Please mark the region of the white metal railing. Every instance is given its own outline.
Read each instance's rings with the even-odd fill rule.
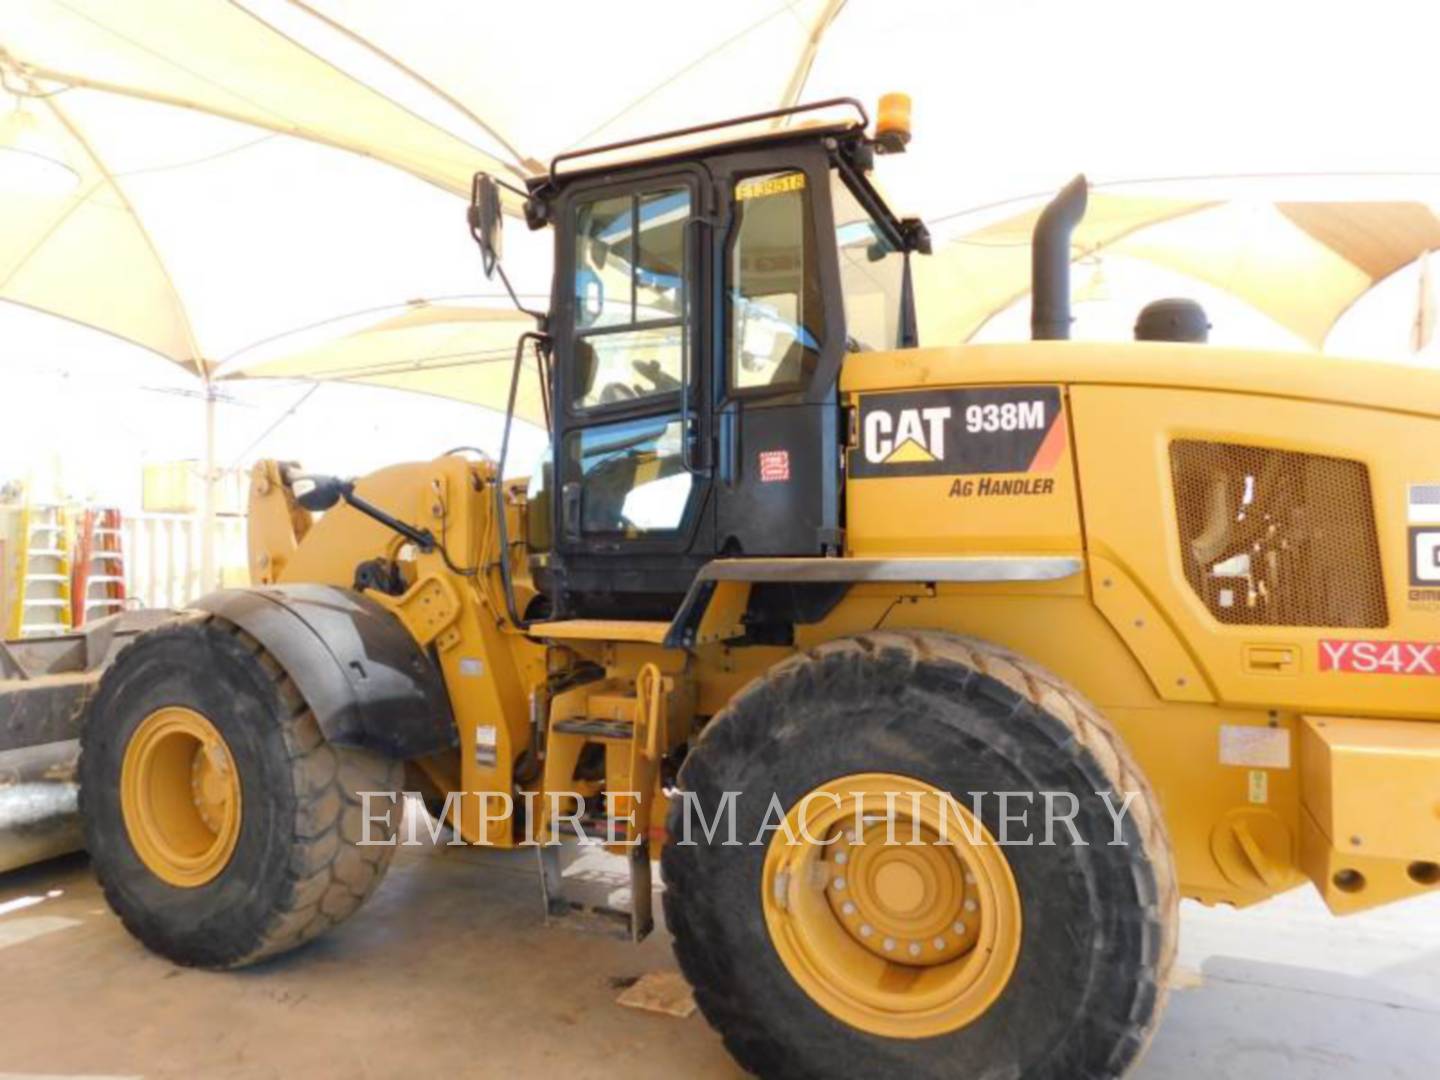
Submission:
[[[201,516],[197,514],[165,513],[140,513],[122,517],[127,601],[131,606],[179,608],[208,590],[201,583]],[[215,555],[217,571],[225,585],[244,583],[247,563],[246,518],[241,515],[219,515],[215,520]]]

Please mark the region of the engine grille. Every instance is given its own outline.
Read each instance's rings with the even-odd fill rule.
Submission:
[[[1171,444],[1170,455],[1183,563],[1189,583],[1216,619],[1226,624],[1316,627],[1383,627],[1388,618],[1368,470],[1363,463],[1345,459],[1235,444],[1179,439]]]

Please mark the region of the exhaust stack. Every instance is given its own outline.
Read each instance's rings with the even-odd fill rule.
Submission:
[[[1070,239],[1073,229],[1083,217],[1087,207],[1088,185],[1084,174],[1079,174],[1045,207],[1037,221],[1032,238],[1032,340],[1064,340],[1070,337],[1071,316],[1070,299]]]

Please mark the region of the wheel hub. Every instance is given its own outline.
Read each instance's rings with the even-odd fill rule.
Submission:
[[[909,965],[930,966],[950,961],[974,947],[979,925],[978,900],[967,892],[967,883],[976,881],[961,858],[930,829],[919,827],[913,838],[902,832],[894,838],[905,846],[887,846],[887,825],[878,822],[859,834],[852,828],[837,829],[822,862],[828,870],[827,898],[832,910],[855,942],[877,956]]]
[[[169,705],[150,713],[138,726],[126,746],[121,773],[121,806],[126,830],[134,850],[146,867],[164,882],[179,887],[197,887],[215,879],[229,862],[238,839],[241,819],[241,793],[238,774],[228,745],[212,722],[194,709]]]
[[[1021,932],[1020,897],[1007,861],[981,822],[944,793],[915,779],[889,774],[855,774],[826,783],[800,800],[787,817],[788,831],[777,832],[770,841],[765,864],[765,912],[767,927],[783,963],[804,991],[831,1014],[859,1029],[893,1037],[925,1038],[958,1029],[984,1012],[1006,986],[1018,956]]]

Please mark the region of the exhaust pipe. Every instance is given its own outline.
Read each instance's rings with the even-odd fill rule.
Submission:
[[[1064,340],[1069,338],[1072,319],[1070,307],[1070,239],[1073,229],[1083,217],[1087,207],[1088,185],[1084,175],[1080,173],[1041,212],[1032,235],[1032,340]]]

